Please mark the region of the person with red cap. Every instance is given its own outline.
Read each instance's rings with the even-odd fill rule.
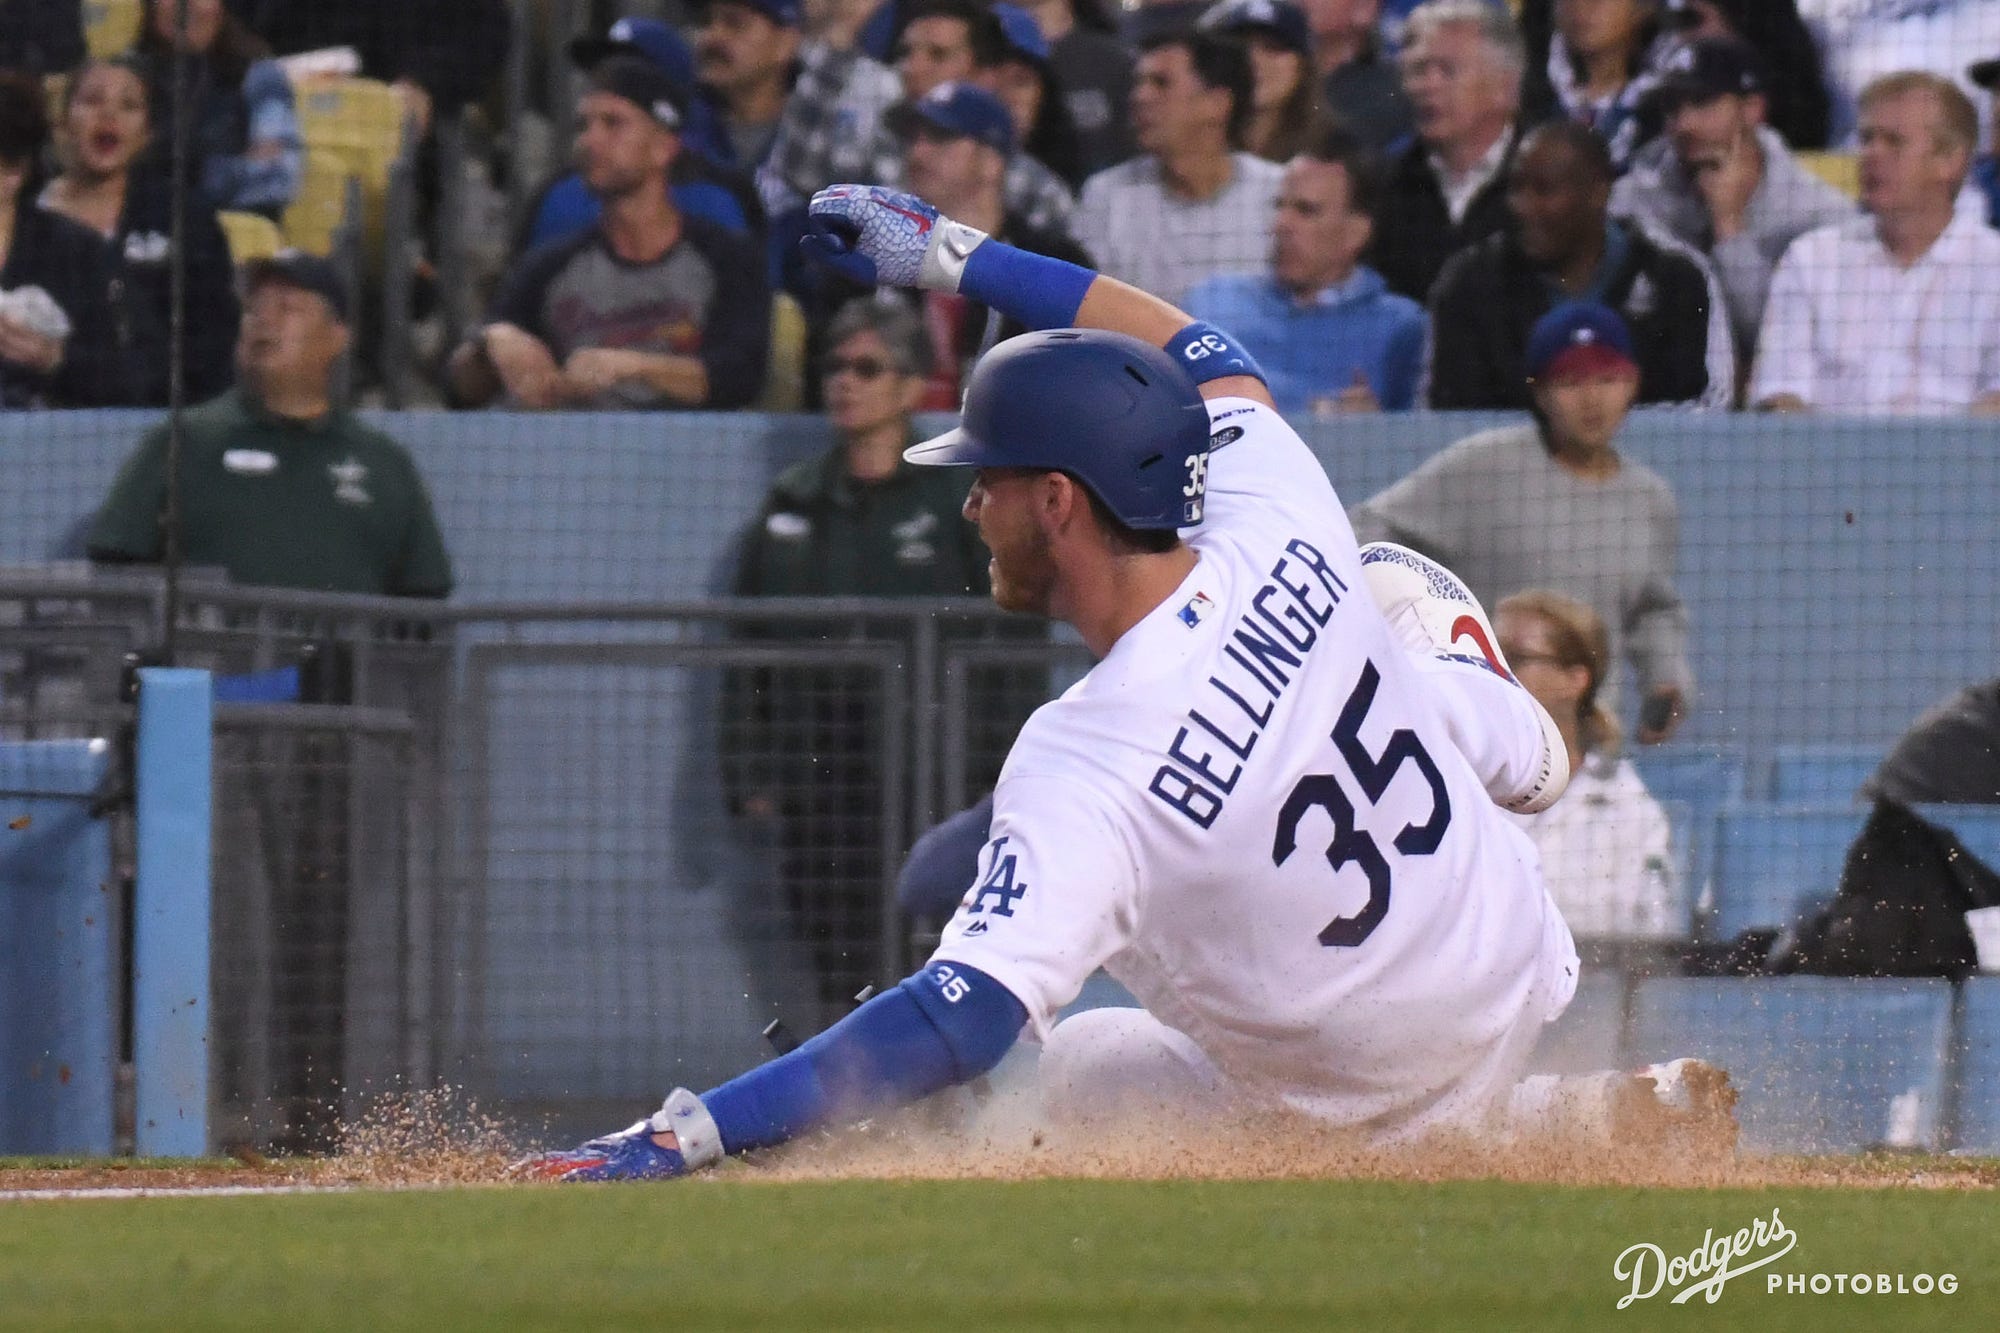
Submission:
[[[1638,394],[1640,376],[1631,329],[1614,309],[1595,302],[1568,302],[1543,315],[1530,332],[1525,364],[1532,401],[1532,421],[1475,434],[1441,451],[1404,479],[1354,508],[1351,516],[1359,541],[1389,540],[1410,547],[1450,567],[1486,605],[1532,586],[1559,591],[1592,607],[1608,629],[1613,669],[1599,696],[1615,711],[1627,688],[1622,667],[1629,664],[1641,701],[1637,740],[1653,744],[1670,737],[1685,713],[1693,690],[1686,609],[1674,583],[1678,525],[1676,501],[1664,478],[1617,450],[1616,439]]]

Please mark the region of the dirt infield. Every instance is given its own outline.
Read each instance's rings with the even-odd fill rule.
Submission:
[[[1787,1187],[1979,1191],[2000,1189],[2000,1161],[1898,1154],[1807,1158],[1762,1157],[1674,1144],[1622,1149],[1559,1144],[1430,1143],[1419,1149],[1377,1151],[1310,1125],[1280,1119],[1094,1133],[1088,1143],[1067,1142],[1024,1125],[984,1123],[949,1129],[910,1115],[836,1135],[821,1135],[722,1168],[728,1180],[742,1183],[847,1180],[1049,1179],[1401,1181],[1500,1180],[1527,1184],[1692,1189]],[[450,1100],[404,1103],[350,1132],[347,1151],[330,1157],[175,1165],[106,1163],[0,1165],[0,1198],[127,1195],[160,1191],[222,1193],[431,1188],[507,1184],[506,1165],[523,1150],[499,1125]]]

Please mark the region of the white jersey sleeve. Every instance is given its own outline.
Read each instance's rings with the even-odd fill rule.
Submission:
[[[1199,537],[1239,526],[1255,531],[1273,514],[1286,513],[1320,525],[1338,518],[1340,528],[1346,528],[1344,513],[1324,468],[1277,410],[1245,398],[1210,399],[1211,441],[1207,467],[1204,523],[1183,531],[1184,538],[1199,546]]]
[[[994,977],[1024,1004],[1035,1034],[1045,1037],[1059,1010],[1076,997],[1085,981],[1130,940],[1136,915],[1138,872],[1133,850],[1090,789],[1074,779],[1037,774],[1004,774],[995,792],[994,815],[974,885],[943,932],[934,960],[964,963]]]

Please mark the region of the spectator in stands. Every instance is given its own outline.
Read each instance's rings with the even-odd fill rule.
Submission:
[[[1134,62],[1132,52],[1118,37],[1099,0],[1035,0],[1027,6],[1050,45],[1049,65],[1078,139],[1079,168],[1084,178],[1127,159],[1135,150],[1127,117]]]
[[[1837,147],[1855,147],[1858,130],[1857,93],[1887,74],[1916,69],[1952,78],[1962,75],[1965,58],[1994,50],[2000,41],[2000,8],[1990,0],[1802,0],[1799,6],[1809,20],[1823,61],[1831,103],[1829,143]],[[1744,0],[1753,5],[1766,0]]]
[[[1482,432],[1455,443],[1399,482],[1358,506],[1352,516],[1360,541],[1387,539],[1408,545],[1450,566],[1488,606],[1523,588],[1548,587],[1587,603],[1608,627],[1614,663],[1629,658],[1641,700],[1638,740],[1650,744],[1666,739],[1678,725],[1692,691],[1686,610],[1674,583],[1678,525],[1675,499],[1663,478],[1617,451],[1616,438],[1637,395],[1640,373],[1631,332],[1617,312],[1602,304],[1568,303],[1549,312],[1532,330],[1524,373],[1533,385],[1533,422]],[[1603,693],[1613,711],[1624,692],[1619,671],[1611,674]]]
[[[1851,216],[1853,203],[1800,164],[1777,133],[1765,125],[1766,97],[1762,61],[1738,38],[1698,36],[1672,56],[1654,96],[1668,126],[1663,136],[1639,150],[1628,173],[1615,185],[1610,202],[1615,213],[1642,216],[1709,258],[1727,304],[1740,373],[1748,373],[1773,271],[1790,243],[1804,232]]]
[[[1530,132],[1510,169],[1507,197],[1517,230],[1492,237],[1453,256],[1433,289],[1430,305],[1435,334],[1429,404],[1435,408],[1527,408],[1532,394],[1524,363],[1532,328],[1558,301],[1599,301],[1618,310],[1631,331],[1640,378],[1638,402],[1725,408],[1734,402],[1736,379],[1726,307],[1701,257],[1627,219],[1612,219],[1606,210],[1614,175],[1608,152],[1594,132],[1572,121],[1557,119]]]
[[[743,107],[744,116],[760,116],[774,95],[782,100],[783,109],[767,151],[755,159],[738,161],[756,169],[757,188],[774,226],[773,246],[787,249],[803,228],[802,211],[812,194],[830,184],[853,179],[862,157],[858,146],[875,142],[882,133],[881,117],[904,93],[897,74],[869,56],[863,47],[815,39],[796,44],[796,59],[787,64],[772,57],[787,48],[788,30],[799,23],[799,10],[790,0],[757,0],[756,4],[729,2],[737,12],[725,19],[722,7],[709,9],[710,23],[702,29],[701,44],[707,52],[704,79],[739,90],[728,96]]]
[[[1509,226],[1504,187],[1520,137],[1520,89],[1524,58],[1520,39],[1505,11],[1475,0],[1430,0],[1409,15],[1400,71],[1417,132],[1414,139],[1393,152],[1369,261],[1395,292],[1423,302],[1445,262],[1452,254]]]
[[[1006,68],[1015,58],[999,17],[974,0],[923,0],[904,8],[904,25],[896,41],[897,67],[905,102],[915,102],[942,83],[974,83],[997,93],[1006,85]],[[1029,226],[1045,230],[1067,229],[1075,209],[1075,199],[1066,183],[1047,165],[1018,150],[1009,160],[1004,189],[1007,209]],[[884,121],[872,142],[850,144],[851,153],[839,159],[838,179],[900,186],[902,144]],[[1017,136],[1026,128],[1016,125]]]
[[[1090,267],[1090,257],[1067,232],[1042,230],[1005,210],[1004,185],[1007,162],[1016,149],[1014,121],[996,96],[970,83],[946,83],[933,88],[922,98],[891,109],[889,123],[906,147],[901,175],[906,187],[953,218],[1019,248]],[[925,410],[956,411],[970,367],[996,342],[1026,330],[963,296],[933,292],[896,293],[917,303],[929,345],[928,372],[920,406]]]
[[[997,96],[1011,113],[1026,155],[1049,168],[1072,191],[1080,186],[1089,173],[1084,167],[1080,143],[1050,59],[1051,49],[1034,15],[1024,8],[998,0],[989,7],[1003,35],[1000,55],[994,66],[980,77],[980,82]]]
[[[150,142],[152,98],[137,61],[124,59],[88,61],[73,74],[66,88],[59,144],[63,170],[39,193],[39,205],[93,231],[107,244],[114,277],[113,302],[121,354],[131,373],[129,406],[166,406],[170,401],[174,210],[171,181],[160,169],[138,165]],[[184,260],[184,402],[210,399],[231,384],[239,313],[231,255],[213,209],[196,197],[188,201],[180,234]]]
[[[98,406],[130,401],[131,371],[118,338],[110,300],[112,276],[105,243],[87,229],[36,205],[33,179],[48,136],[46,100],[40,81],[30,75],[0,73],[0,408]]]
[[[1991,117],[1991,145],[1988,152],[1978,157],[1973,166],[1973,180],[1985,199],[1987,220],[1990,226],[2000,228],[2000,108]],[[1975,84],[1995,94],[1996,108],[2000,107],[2000,57],[1979,61],[1968,68],[1967,75]]]
[[[1965,976],[1979,961],[1964,918],[1967,910],[2000,906],[2000,869],[1981,860],[1950,830],[1947,812],[1923,809],[1927,806],[2000,805],[2000,680],[1990,680],[1959,691],[1925,711],[1897,741],[1860,791],[1873,808],[1846,856],[1836,897],[1828,910],[1803,925],[1788,954],[1781,943],[1774,970],[1861,976]]]
[[[1131,105],[1132,122],[1142,155],[1091,178],[1085,185],[1075,227],[1079,238],[1101,270],[1177,304],[1195,284],[1213,275],[1254,275],[1262,267],[1282,167],[1234,149],[1250,112],[1252,81],[1248,57],[1238,44],[1198,31],[1155,37],[1142,48]]]
[[[656,66],[634,57],[611,57],[594,67],[579,107],[576,152],[579,173],[605,206],[598,226],[527,253],[509,272],[487,323],[453,354],[447,370],[456,401],[474,407],[502,396],[520,408],[738,408],[755,397],[762,382],[769,342],[770,302],[762,255],[754,245],[708,222],[679,213],[665,185],[680,148],[678,90]]]
[[[903,306],[862,298],[843,308],[831,325],[825,372],[827,410],[838,438],[833,448],[779,476],[745,540],[734,591],[743,596],[978,596],[988,588],[988,555],[974,529],[960,518],[965,482],[903,461],[903,451],[914,439],[911,422],[928,373],[928,344],[918,320]],[[724,775],[732,809],[775,834],[779,880],[802,939],[813,947],[822,1000],[845,1003],[861,986],[882,981],[879,946],[883,883],[880,718],[872,702],[881,692],[867,670],[815,665],[732,672],[723,717]],[[790,631],[817,636],[820,626]]]
[[[449,595],[452,571],[424,485],[408,454],[392,440],[333,403],[335,370],[350,344],[348,296],[342,276],[332,263],[294,250],[249,267],[247,307],[239,348],[239,387],[185,414],[181,447],[182,553],[189,564],[222,566],[237,583],[320,591],[436,598]],[[167,487],[168,427],[155,427],[123,466],[89,533],[90,558],[104,562],[158,562],[164,558],[163,516]]]
[[[1238,336],[1262,366],[1279,410],[1290,414],[1409,409],[1414,406],[1425,357],[1429,325],[1421,305],[1387,291],[1380,276],[1358,262],[1369,241],[1379,183],[1369,150],[1352,132],[1330,125],[1287,166],[1278,197],[1267,274],[1211,278],[1188,294],[1186,309]]]
[[[7,0],[0,8],[0,70],[37,76],[57,76],[74,67],[87,54],[82,23],[82,5],[76,0]]]
[[[1547,75],[1561,113],[1594,131],[1605,141],[1616,169],[1622,173],[1634,153],[1659,129],[1656,117],[1649,115],[1646,100],[1679,40],[1678,29],[1663,23],[1663,0],[1554,0],[1554,35],[1548,55]]]
[[[1318,86],[1310,60],[1311,46],[1304,12],[1286,0],[1220,0],[1201,17],[1202,28],[1243,42],[1249,55],[1253,79],[1250,115],[1246,118],[1241,147],[1268,161],[1286,164],[1309,145],[1321,115]]]
[[[1629,760],[1620,755],[1620,723],[1600,697],[1612,659],[1604,623],[1588,605],[1547,589],[1532,589],[1506,596],[1495,608],[1494,627],[1500,647],[1516,677],[1554,719],[1568,750],[1571,778],[1562,800],[1538,814],[1514,816],[1535,842],[1549,891],[1574,935],[1588,940],[1686,937],[1691,922],[1676,918],[1677,893],[1670,821]]]
[[[230,7],[281,56],[347,46],[359,54],[361,75],[389,83],[401,98],[419,136],[427,135],[436,114],[451,114],[484,94],[504,69],[511,28],[503,0],[338,0],[234,0]]]
[[[1909,71],[1879,79],[1861,94],[1861,203],[1866,215],[1813,231],[1795,241],[1775,270],[1750,395],[1764,409],[1909,415],[2000,411],[2000,238],[1976,213],[1955,207],[1977,146],[1977,116],[1970,99],[1947,78]]]
[[[761,233],[763,214],[748,177],[722,166],[717,148],[718,112],[706,90],[693,83],[693,51],[675,29],[655,19],[621,19],[601,38],[578,38],[569,45],[570,63],[587,74],[599,62],[613,56],[637,57],[651,62],[677,87],[684,112],[682,149],[669,176],[669,193],[677,209],[743,235]],[[529,249],[594,225],[602,215],[602,203],[573,169],[549,182],[537,200],[520,248]]]
[[[1795,151],[1821,150],[1827,146],[1830,127],[1830,102],[1818,47],[1799,10],[1797,0],[1669,0],[1669,21],[1680,26],[1685,38],[1736,38],[1758,53],[1763,68],[1768,125]]]
[[[879,7],[875,0],[802,0],[801,7],[802,30],[809,42],[817,42],[834,51],[851,51],[861,46],[860,35]]]
[[[214,208],[258,213],[275,220],[298,193],[303,171],[304,149],[292,86],[264,43],[218,0],[186,0],[184,15],[174,0],[147,0],[145,21],[136,48],[152,92],[154,133],[148,157],[161,169],[170,169],[175,110],[174,63],[184,24],[188,98],[191,113],[189,162],[196,182]]]
[[[798,72],[802,38],[799,0],[714,0],[701,8],[694,58],[700,83],[719,109],[717,155],[724,164],[749,172],[764,163],[775,140]]]
[[[1320,82],[1322,104],[1358,134],[1377,153],[1387,154],[1415,128],[1411,107],[1399,70],[1383,49],[1380,31],[1382,0],[1300,0],[1310,28],[1314,67]]]

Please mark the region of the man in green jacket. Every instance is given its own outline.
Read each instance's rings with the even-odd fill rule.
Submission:
[[[237,583],[322,591],[443,598],[452,590],[452,573],[429,498],[412,460],[398,444],[332,403],[333,373],[350,340],[346,287],[332,263],[295,250],[254,265],[238,349],[239,386],[185,414],[181,471],[182,551],[187,564],[222,566]],[[87,538],[90,557],[101,562],[158,562],[165,558],[167,429],[153,429],[123,467]]]

